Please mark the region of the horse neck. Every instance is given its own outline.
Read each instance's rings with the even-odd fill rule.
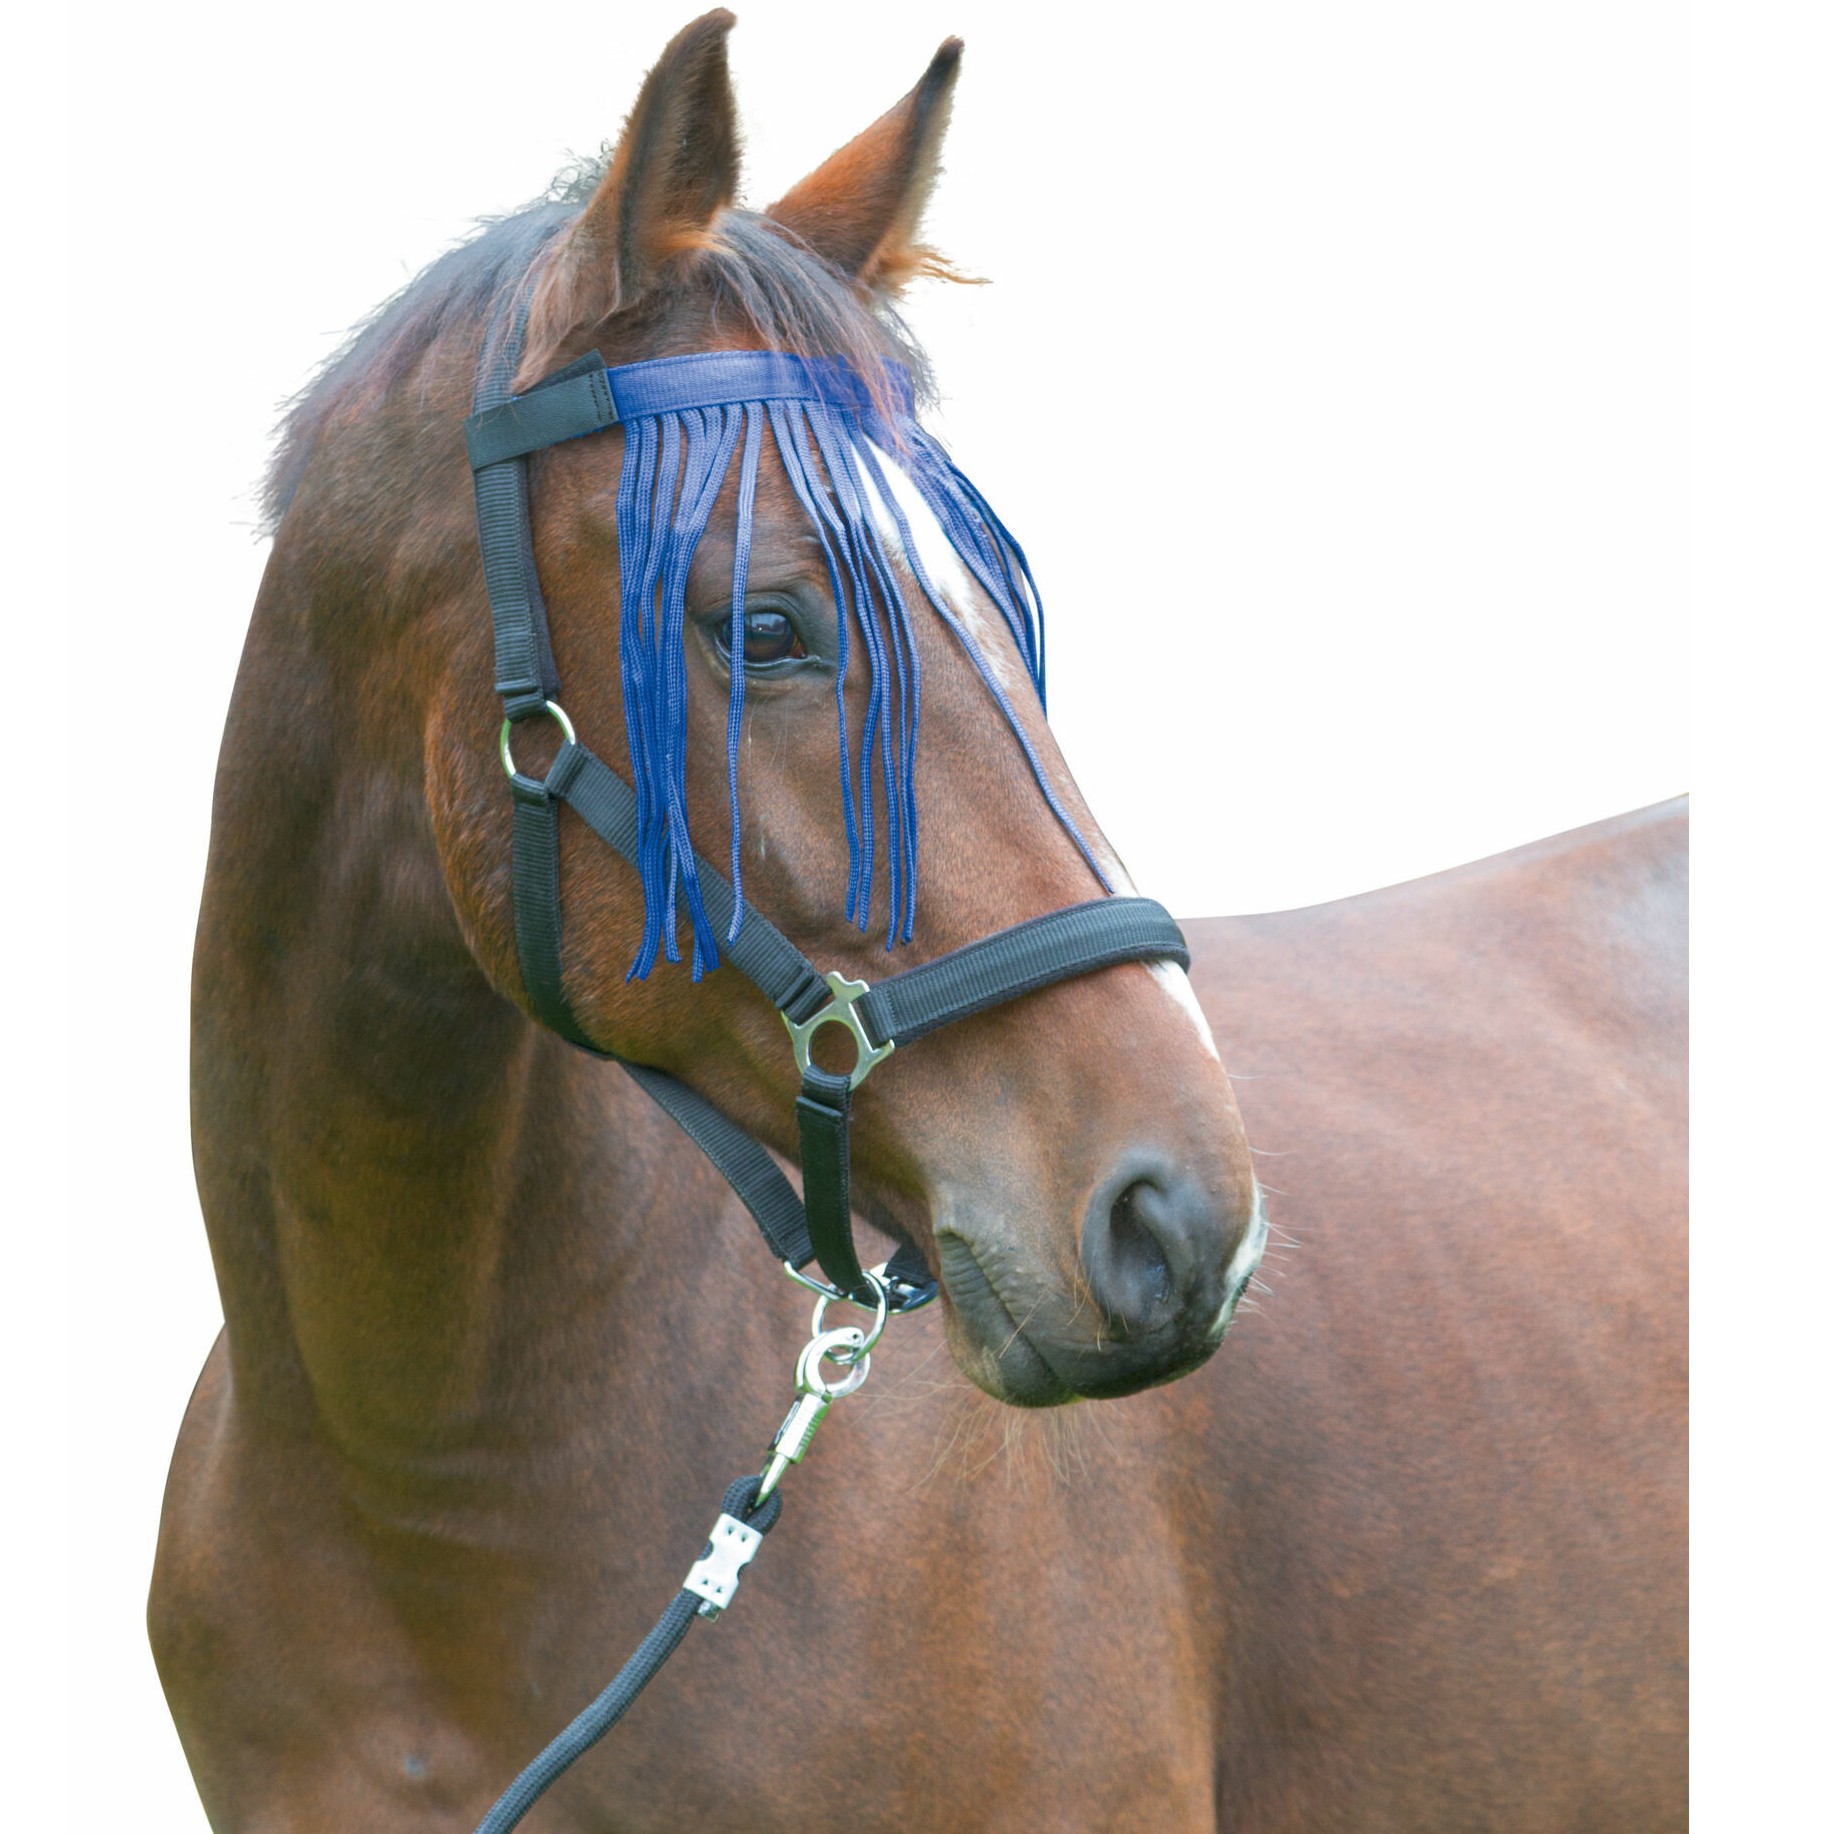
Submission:
[[[466,947],[446,893],[425,803],[413,713],[396,698],[395,740],[363,730],[389,650],[386,621],[359,600],[328,608],[308,536],[283,527],[253,619],[224,740],[195,965],[193,1043],[194,1155],[221,1288],[239,1423],[318,1439],[350,1463],[396,1474],[432,1470],[485,1443],[534,1449],[567,1433],[569,1409],[605,1401],[554,1384],[555,1344],[588,1327],[599,1343],[629,1262],[627,1220],[646,1214],[662,1157],[640,1094],[527,1021],[488,984]]]

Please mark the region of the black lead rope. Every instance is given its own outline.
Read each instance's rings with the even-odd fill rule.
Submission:
[[[707,1156],[751,1213],[772,1253],[794,1272],[815,1260],[828,1284],[797,1274],[820,1293],[875,1309],[874,1330],[821,1330],[820,1315],[797,1367],[798,1400],[773,1443],[768,1473],[732,1485],[706,1551],[651,1633],[609,1686],[514,1783],[482,1823],[477,1834],[507,1834],[555,1779],[615,1724],[686,1634],[695,1614],[717,1616],[736,1593],[739,1572],[781,1512],[777,1478],[802,1456],[831,1401],[859,1386],[888,1312],[913,1310],[936,1296],[937,1283],[916,1248],[907,1246],[871,1275],[860,1264],[852,1235],[849,1142],[852,1092],[880,1060],[931,1032],[1043,988],[1125,962],[1167,961],[1189,967],[1184,938],[1163,906],[1141,898],[1105,897],[1021,923],[872,985],[820,971],[748,901],[735,934],[736,895],[724,875],[695,855],[706,919],[725,941],[721,954],[783,1014],[802,1081],[796,1104],[803,1186],[800,1199],[764,1147],[687,1086],[657,1068],[616,1060]],[[512,305],[500,305],[484,341],[468,433],[503,715],[501,750],[513,803],[512,882],[518,958],[529,1002],[540,1022],[584,1051],[609,1058],[582,1028],[564,989],[558,822],[564,804],[632,866],[639,865],[637,794],[579,740],[559,702],[559,688],[533,551],[528,470],[530,453],[619,424],[618,378],[640,392],[645,373],[706,378],[706,405],[738,399],[717,375],[729,358],[772,400],[811,386],[803,360],[749,352],[669,359],[610,372],[595,352],[511,398],[526,311],[526,287]],[[544,778],[519,772],[509,750],[513,726],[543,713],[559,723],[564,740]],[[857,1059],[849,1073],[826,1072],[810,1056],[815,1032],[838,1024],[852,1034]],[[824,1359],[845,1372],[838,1380],[821,1375]]]
[[[685,1587],[675,1595],[652,1630],[604,1690],[525,1769],[479,1824],[476,1834],[509,1834],[554,1781],[614,1727],[681,1642],[705,1605],[703,1595]],[[738,1480],[728,1488],[722,1503],[722,1521],[738,1521],[760,1537],[773,1527],[782,1511],[781,1491],[773,1491],[760,1506],[756,1501],[762,1478],[753,1476]]]

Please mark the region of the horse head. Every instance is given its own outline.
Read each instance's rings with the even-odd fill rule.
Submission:
[[[779,1153],[795,1152],[796,1071],[779,1016],[744,978],[718,968],[728,937],[702,909],[692,848],[730,874],[741,906],[764,913],[818,965],[864,982],[1041,914],[1130,887],[1065,768],[1045,719],[1037,606],[1018,546],[890,394],[925,369],[895,316],[901,288],[946,266],[919,238],[961,56],[950,40],[906,97],[763,213],[738,206],[739,142],[725,48],[732,15],[715,11],[679,33],[648,77],[615,151],[568,196],[498,228],[496,266],[473,266],[427,296],[420,345],[364,419],[348,419],[291,486],[304,510],[396,602],[380,697],[413,708],[438,865],[467,949],[502,996],[531,1012],[511,902],[511,816],[492,732],[492,653],[459,427],[493,307],[510,302],[519,332],[508,386],[518,393],[592,352],[610,367],[754,349],[837,365],[862,395],[851,439],[814,408],[677,416],[551,446],[529,460],[531,541],[568,716],[592,748],[646,797],[649,852],[639,873],[571,819],[558,832],[566,998],[582,1034],[606,1054],[668,1071]],[[1181,968],[1131,962],[1045,988],[944,1030],[878,1065],[855,1099],[854,1204],[870,1224],[922,1251],[943,1284],[950,1343],[962,1370],[994,1396],[1029,1405],[1128,1392],[1188,1372],[1215,1350],[1261,1250],[1258,1192],[1228,1079]],[[516,768],[539,776],[559,737],[551,723],[530,719],[513,733]],[[530,1049],[565,1047],[530,1027]]]

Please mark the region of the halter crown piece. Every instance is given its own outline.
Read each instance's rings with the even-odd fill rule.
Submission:
[[[763,1147],[685,1085],[651,1066],[621,1064],[708,1156],[752,1214],[772,1252],[807,1285],[905,1311],[934,1298],[937,1284],[913,1247],[869,1277],[852,1243],[848,1145],[851,1093],[880,1060],[933,1029],[1054,983],[1127,961],[1189,961],[1183,937],[1167,912],[1152,900],[1108,896],[1019,924],[872,985],[820,971],[742,895],[736,765],[745,691],[743,613],[758,473],[767,426],[790,485],[822,546],[837,613],[841,799],[849,847],[846,916],[866,929],[881,829],[888,865],[887,949],[913,935],[917,873],[916,762],[922,683],[910,612],[888,541],[989,689],[1051,808],[1104,887],[1109,883],[1048,780],[988,656],[933,581],[899,498],[912,489],[1004,620],[1043,703],[1042,610],[1022,551],[971,483],[913,417],[909,377],[889,364],[877,390],[842,360],[757,350],[698,354],[608,368],[595,352],[513,397],[527,295],[500,303],[485,340],[467,432],[504,715],[501,749],[513,800],[513,891],[518,960],[536,1017],[582,1050],[609,1056],[583,1032],[566,995],[562,967],[557,828],[563,803],[638,870],[646,921],[631,976],[647,976],[659,955],[679,961],[678,922],[687,917],[694,979],[725,961],[749,978],[782,1013],[803,1083],[797,1103],[803,1191],[800,1199]],[[528,455],[615,426],[626,433],[617,503],[622,688],[633,785],[581,744],[563,709],[532,547]],[[689,566],[735,454],[740,456],[728,742],[732,829],[730,880],[693,849],[685,805],[685,594]],[[544,779],[520,773],[509,750],[513,724],[541,714],[557,721],[564,740]],[[849,1074],[824,1072],[809,1056],[814,1033],[836,1023],[853,1034],[857,1058]],[[855,640],[871,669],[867,709],[854,751],[842,692]],[[799,1273],[813,1258],[828,1284]]]

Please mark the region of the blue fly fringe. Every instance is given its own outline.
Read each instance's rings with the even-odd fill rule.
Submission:
[[[719,965],[718,943],[706,916],[686,811],[686,592],[690,565],[737,451],[740,461],[733,570],[728,759],[734,913],[725,941],[735,938],[744,913],[738,775],[745,693],[745,599],[765,432],[823,552],[839,630],[835,693],[840,749],[840,792],[849,858],[844,912],[862,932],[869,927],[878,848],[884,846],[888,889],[886,949],[911,939],[916,916],[918,840],[915,770],[922,709],[922,677],[909,604],[885,536],[888,517],[903,562],[929,605],[960,643],[1023,751],[1040,791],[1105,888],[1109,881],[1053,788],[987,655],[932,579],[885,468],[898,464],[968,570],[1002,615],[1043,705],[1044,647],[1041,600],[1023,551],[974,486],[906,410],[887,418],[850,370],[777,357],[803,376],[826,379],[799,397],[732,401],[628,415],[616,511],[622,583],[620,616],[622,687],[638,815],[638,861],[645,903],[643,936],[627,978],[646,978],[659,955],[678,963],[680,915],[689,920],[693,979]],[[844,690],[855,649],[864,653],[869,690],[859,733],[851,734]]]

